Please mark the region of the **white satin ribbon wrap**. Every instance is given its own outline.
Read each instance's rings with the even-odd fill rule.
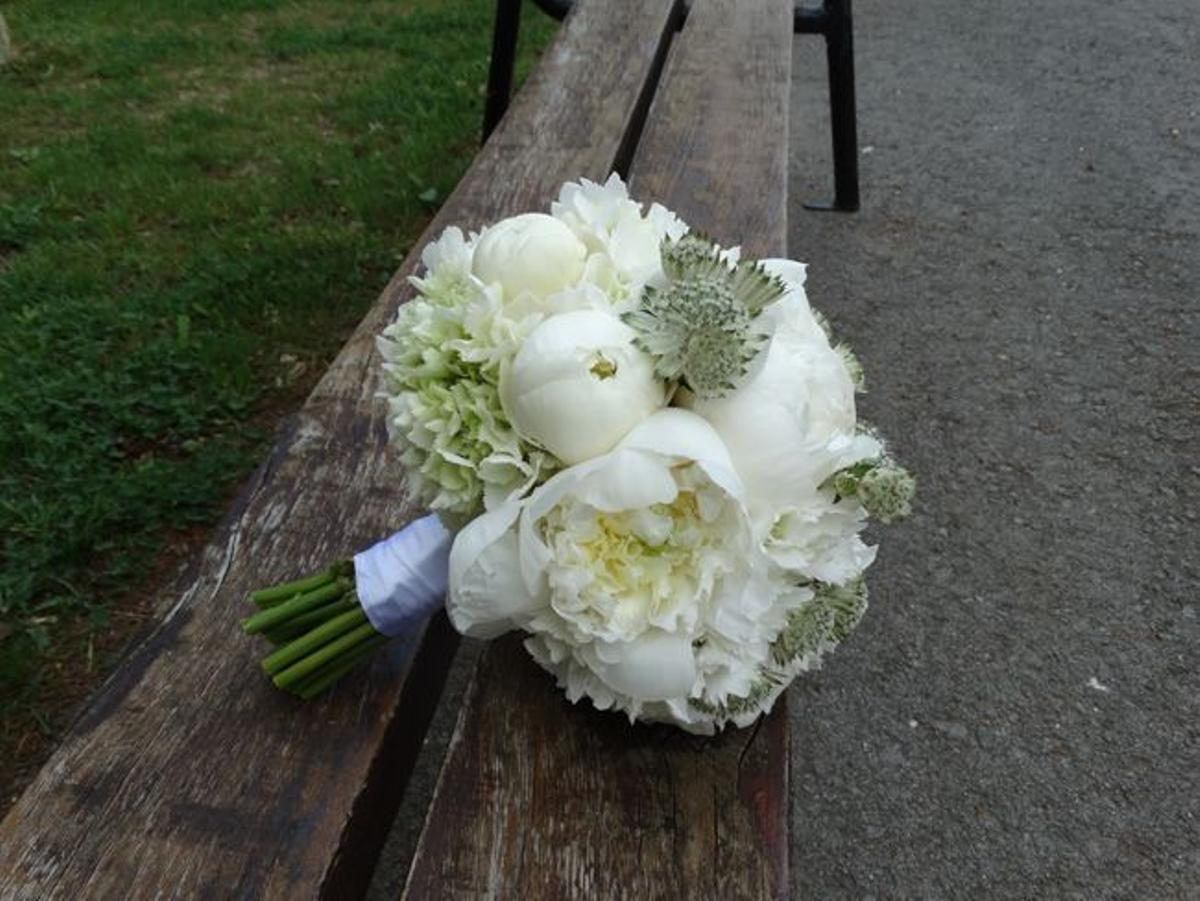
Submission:
[[[399,532],[356,555],[354,561],[357,594],[368,620],[379,633],[389,636],[397,636],[418,626],[443,603],[448,581],[448,559],[453,537],[434,514],[411,523]]]

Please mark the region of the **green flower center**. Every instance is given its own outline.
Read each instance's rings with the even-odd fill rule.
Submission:
[[[732,390],[764,343],[764,337],[753,329],[754,319],[763,308],[783,295],[784,285],[753,262],[731,266],[723,260],[718,246],[698,236],[689,235],[674,242],[664,242],[661,252],[664,271],[672,281],[666,288],[645,288],[639,309],[626,313],[623,320],[638,333],[636,345],[655,358],[657,375],[669,381],[681,381],[702,398],[720,396]]]

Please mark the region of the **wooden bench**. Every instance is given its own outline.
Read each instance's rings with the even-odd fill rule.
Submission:
[[[804,203],[806,209],[846,212],[858,211],[860,205],[858,167],[856,93],[853,42],[852,0],[795,0],[792,22],[795,35],[821,35],[826,43],[834,184],[833,201]],[[485,139],[499,122],[509,104],[514,74],[522,0],[498,0],[483,122]],[[547,14],[561,21],[571,10],[575,0],[533,0],[534,4]],[[681,0],[679,16],[686,18],[689,2]]]
[[[451,222],[471,226],[548,204],[563,180],[627,171],[637,198],[660,201],[725,242],[740,242],[751,255],[780,255],[786,250],[788,104],[793,14],[790,0],[692,0],[685,26],[676,0],[579,0],[563,29],[463,180],[277,444],[183,584],[159,627],[108,680],[0,827],[0,898],[182,897],[354,898],[365,890],[457,645],[443,614],[316,702],[302,703],[268,685],[257,665],[263,646],[238,632],[248,590],[364,546],[422,513],[399,493],[396,464],[387,451],[374,338],[411,292],[404,279],[416,269],[422,245]],[[662,727],[632,727],[617,716],[570,704],[511,638],[485,650],[463,704],[405,889],[406,898],[767,898],[787,895],[788,765],[786,702],[755,727],[704,740]]]

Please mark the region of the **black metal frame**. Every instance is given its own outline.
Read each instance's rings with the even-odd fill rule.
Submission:
[[[851,0],[822,0],[821,7],[813,8],[797,5],[794,10],[793,29],[795,34],[821,34],[825,37],[828,74],[835,190],[833,201],[828,203],[805,203],[807,209],[852,212],[860,209],[853,30]]]
[[[852,212],[860,208],[852,11],[851,0],[821,0],[820,6],[813,7],[797,4],[794,10],[793,27],[794,34],[820,34],[826,39],[835,189],[833,202],[804,204],[807,209]],[[498,0],[482,135],[487,138],[503,116],[510,100],[518,37],[521,0]],[[574,0],[532,0],[536,5],[550,16],[562,21],[572,8]]]

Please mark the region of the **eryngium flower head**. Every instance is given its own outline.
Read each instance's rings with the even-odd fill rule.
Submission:
[[[688,278],[717,277],[728,271],[729,265],[722,257],[720,248],[717,244],[698,232],[690,232],[673,241],[665,239],[659,249],[663,271],[673,281],[683,280]]]
[[[885,524],[905,518],[911,514],[911,504],[916,492],[916,479],[886,452],[875,460],[862,462],[837,472],[826,482],[840,497],[855,497],[869,515]]]
[[[639,309],[625,314],[625,321],[640,334],[636,344],[656,359],[656,374],[670,381],[681,380],[699,397],[718,397],[732,390],[765,342],[763,335],[754,329],[754,318],[765,306],[782,296],[785,290],[781,281],[753,263],[728,264],[718,246],[697,235],[686,235],[675,241],[664,241],[661,252],[664,271],[672,281],[664,288],[646,287]]]
[[[916,480],[906,469],[886,459],[882,464],[871,469],[858,481],[857,497],[869,514],[884,524],[907,517],[911,512],[911,503],[916,491]]]
[[[786,289],[781,279],[767,272],[759,263],[751,262],[734,263],[732,252],[723,251],[712,239],[692,231],[675,240],[665,239],[660,249],[663,271],[671,281],[676,282],[710,279],[727,284],[734,295],[751,315],[756,315],[765,307],[782,296]]]
[[[866,610],[868,593],[865,579],[859,577],[843,585],[814,582],[814,595],[811,601],[799,607],[790,614],[787,624],[772,645],[772,655],[777,664],[783,666],[806,659],[809,665],[816,663],[822,655],[845,639],[858,624]]]
[[[669,381],[682,380],[697,394],[703,397],[719,396],[732,389],[762,345],[762,336],[753,332],[751,314],[738,300],[725,279],[702,277],[673,283],[663,290],[646,287],[640,308],[625,314],[624,319],[638,334],[635,344],[655,358],[655,374]]]

